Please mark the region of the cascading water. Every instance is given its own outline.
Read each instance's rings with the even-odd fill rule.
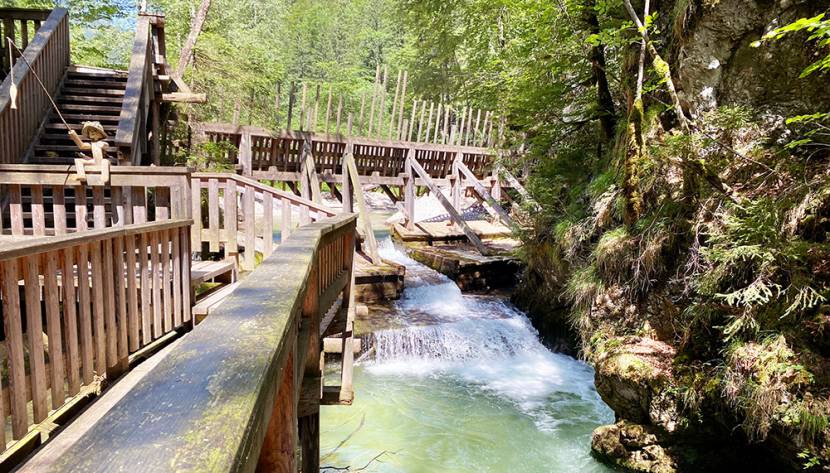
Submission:
[[[406,257],[387,240],[381,246],[382,257],[407,265],[406,290],[389,315],[391,328],[374,331],[372,351],[361,359],[355,371],[356,400],[352,408],[323,408],[321,465],[358,469],[383,452],[365,471],[400,472],[573,472],[609,471],[590,456],[590,433],[597,425],[613,422],[613,413],[600,399],[593,386],[593,371],[589,366],[570,357],[550,352],[543,346],[527,317],[502,298],[464,295],[451,280]]]

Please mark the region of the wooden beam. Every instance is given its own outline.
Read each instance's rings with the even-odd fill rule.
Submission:
[[[347,153],[344,158],[343,167],[348,169],[348,173],[351,185],[358,207],[359,222],[358,225],[362,225],[364,232],[364,241],[367,247],[366,250],[373,264],[377,265],[381,264],[381,259],[379,255],[370,216],[366,206],[362,187],[360,183],[358,171],[352,153]]]
[[[472,183],[474,190],[495,211],[502,222],[511,227],[514,223],[508,212],[497,202],[489,192],[481,185],[476,177],[463,162],[461,153],[459,153],[456,158],[454,165],[468,181]]]
[[[423,180],[432,193],[436,196],[448,213],[453,221],[460,226],[464,233],[476,249],[483,255],[488,255],[490,252],[478,236],[463,219],[461,215],[458,211],[433,182],[429,175],[418,162],[414,155],[412,151],[407,159],[409,167],[415,171]]]

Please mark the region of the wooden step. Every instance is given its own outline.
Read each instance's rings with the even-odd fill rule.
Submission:
[[[64,153],[69,152],[83,152],[88,154],[90,152],[81,150],[74,144],[70,145],[41,144],[39,144],[34,147],[35,151],[42,151],[49,152],[47,151],[62,152]],[[111,147],[108,151],[114,151],[114,148]]]
[[[62,95],[73,95],[95,97],[104,97],[108,96],[115,97],[124,97],[124,90],[100,88],[97,89],[93,88],[63,88],[61,92]]]
[[[236,269],[233,261],[193,261],[191,267],[191,287],[196,288],[201,284],[213,280],[223,280],[220,282],[232,283],[236,281]]]
[[[125,87],[125,83],[105,80],[87,80],[73,79],[64,81],[63,86],[66,88],[87,88],[113,90],[123,90]]]
[[[235,283],[227,285],[216,291],[211,293],[207,296],[196,303],[193,307],[192,312],[194,317],[197,317],[197,322],[200,322],[203,318],[207,316],[221,304],[241,283],[236,281]]]
[[[121,105],[122,101],[121,97],[100,97],[80,94],[78,95],[62,95],[56,98],[56,102],[60,104],[63,103],[102,103],[110,105]]]
[[[126,82],[128,74],[127,72],[117,71],[106,71],[102,70],[100,71],[86,70],[82,71],[74,70],[69,70],[67,73],[67,77],[74,78],[96,78],[118,80]]]
[[[78,123],[86,121],[96,121],[113,123],[117,123],[119,119],[119,116],[104,115],[90,114],[76,114],[63,114],[64,119],[71,125],[74,122]],[[58,117],[54,115],[53,119],[60,121]]]
[[[59,121],[56,123],[48,123],[45,128],[49,130],[58,130],[64,133],[67,133],[66,127]],[[112,136],[117,132],[117,126],[115,125],[102,124],[105,131]],[[69,123],[76,131],[80,132],[81,127],[81,123],[75,123],[71,122]]]
[[[94,105],[72,104],[63,104],[59,107],[62,113],[66,111],[87,111],[96,112],[111,113],[120,114],[122,107],[118,106],[102,105]]]

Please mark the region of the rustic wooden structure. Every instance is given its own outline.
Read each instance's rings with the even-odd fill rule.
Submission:
[[[20,8],[1,8],[0,13],[0,36],[3,40],[0,45],[0,82],[4,79],[11,69],[10,56],[15,59],[20,56],[15,50],[9,51],[6,38],[11,38],[21,49],[25,49],[34,39],[43,22],[47,21],[51,10]]]
[[[307,132],[285,131],[272,132],[258,127],[200,123],[193,126],[197,142],[227,142],[233,146],[225,158],[234,163],[241,174],[259,180],[286,182],[306,199],[316,199],[323,182],[343,201],[345,212],[353,209],[352,192],[361,192],[363,184],[379,185],[390,195],[403,201],[408,230],[414,230],[414,203],[418,187],[423,187],[436,195],[450,217],[479,251],[487,253],[484,244],[462,217],[460,205],[461,195],[469,190],[483,202],[493,218],[508,226],[513,224],[511,216],[501,205],[502,187],[511,187],[518,182],[512,175],[505,184],[500,177],[507,172],[495,165],[494,152],[487,148],[447,144],[422,143],[398,140],[381,140],[340,135],[324,135]],[[447,199],[440,187],[449,187],[453,199]],[[400,188],[399,197],[391,191],[390,187]],[[365,236],[372,232],[360,225]],[[371,253],[372,242],[369,236],[367,247]]]
[[[0,298],[9,372],[0,406],[0,419],[11,418],[12,440],[20,440],[29,435],[29,427],[45,420],[47,416],[100,377],[116,375],[126,369],[129,356],[168,333],[180,329],[191,320],[190,297],[189,219],[169,219],[161,221],[74,232],[49,238],[28,238],[3,243],[0,253]],[[1,431],[4,446],[10,440]]]
[[[355,233],[355,215],[342,215],[300,227],[242,283],[233,295],[145,376],[143,380],[45,471],[106,471],[125,470],[156,471],[295,471],[300,463],[303,471],[319,471],[319,406],[321,399],[348,402],[351,398],[351,373],[345,360],[338,387],[324,386],[321,367],[322,337],[333,330],[340,332],[342,347],[353,347],[348,314],[353,312],[351,288]],[[349,362],[352,350],[342,350]]]

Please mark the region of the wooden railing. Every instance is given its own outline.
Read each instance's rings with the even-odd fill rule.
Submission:
[[[31,238],[3,244],[0,254],[0,295],[8,371],[3,373],[0,419],[11,418],[12,439],[16,441],[26,436],[30,426],[41,422],[98,378],[118,374],[126,369],[130,355],[153,341],[191,321],[190,289],[189,220],[176,219],[100,230],[80,231],[74,234],[47,238]],[[0,428],[4,448],[9,440]]]
[[[14,63],[13,73],[6,77],[0,86],[0,164],[23,162],[24,155],[50,106],[47,95],[40,86],[25,61],[19,60]],[[69,63],[69,28],[67,11],[62,8],[55,8],[38,30],[34,40],[28,44],[24,52],[24,56],[36,71],[46,88],[55,93]],[[17,108],[13,110],[10,93],[13,77],[18,93],[16,102]],[[12,19],[3,20],[4,30],[14,28]],[[4,50],[4,57],[8,57],[8,51]]]
[[[155,147],[160,141],[158,102],[154,88],[155,81],[154,74],[163,72],[165,52],[163,18],[153,15],[139,14],[136,24],[136,32],[128,72],[127,82],[115,140],[120,163],[139,165],[143,163],[143,157],[148,151],[148,134],[152,128],[154,134],[152,138]],[[159,153],[156,147],[153,154]],[[151,124],[150,117],[154,117]]]
[[[347,143],[353,144],[353,153],[358,170],[362,176],[376,176],[396,179],[404,172],[408,149],[415,149],[417,158],[433,178],[446,178],[452,171],[452,166],[457,154],[461,152],[463,162],[478,178],[483,178],[492,171],[494,155],[490,149],[477,147],[362,138],[282,130],[275,132],[256,127],[211,123],[201,123],[194,126],[197,141],[228,142],[237,148],[238,152],[228,154],[227,159],[240,167],[243,175],[265,178],[267,173],[284,173],[300,174],[303,161],[302,149],[305,141],[310,141],[317,173],[342,174],[341,163]]]
[[[111,170],[111,179],[107,186],[99,185],[100,175],[89,173],[87,182],[79,182],[72,166],[50,165],[19,165],[0,165],[0,235],[29,236],[61,235],[91,228],[99,229],[108,227],[190,217],[190,169],[181,167],[148,167],[114,166]]]
[[[242,176],[226,173],[193,173],[192,178],[192,214],[194,222],[192,233],[191,246],[198,251],[207,242],[209,252],[218,252],[223,248],[225,258],[238,259],[239,249],[244,248],[243,257],[237,261],[244,270],[252,270],[256,264],[256,250],[267,257],[274,251],[274,229],[273,212],[279,207],[281,216],[280,241],[284,242],[295,229],[295,213],[300,226],[336,214],[333,210],[288,192],[281,191]],[[256,203],[261,204],[262,216],[257,218]]]
[[[33,39],[42,23],[47,20],[51,10],[20,8],[0,8],[0,36],[3,40],[0,46],[0,80],[2,80],[11,68],[9,51],[5,48],[9,48],[6,38],[11,38],[23,51]],[[12,48],[11,55],[15,60],[20,55]]]
[[[232,295],[149,372],[138,385],[60,456],[52,467],[54,471],[180,471],[236,472],[241,471],[296,471],[297,437],[302,447],[302,471],[319,471],[319,405],[324,392],[332,392],[332,388],[323,389],[320,356],[322,348],[320,333],[327,331],[325,314],[333,310],[343,315],[352,312],[351,273],[354,250],[355,216],[343,215],[301,227],[247,278]],[[340,392],[350,396],[351,371],[342,374]],[[352,343],[348,316],[342,316],[343,342]]]

